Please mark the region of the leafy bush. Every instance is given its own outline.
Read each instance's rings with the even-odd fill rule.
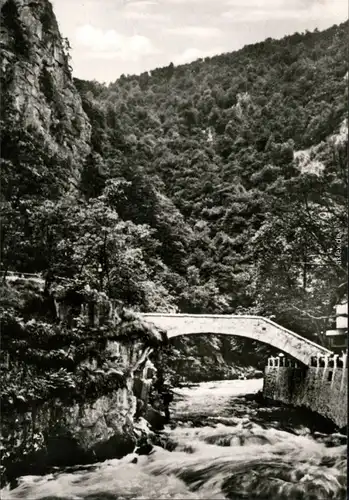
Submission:
[[[57,371],[40,375],[33,369],[28,368],[23,365],[18,369],[17,367],[9,371],[2,376],[2,386],[1,390],[2,412],[8,412],[15,408],[23,413],[35,403],[43,403],[56,398],[60,399],[66,403],[75,402],[79,401],[84,402],[91,400],[93,401],[102,395],[115,390],[126,386],[126,378],[123,373],[116,370],[111,371],[97,370],[90,370],[86,368],[80,369],[73,373],[69,372],[63,368],[58,369]]]

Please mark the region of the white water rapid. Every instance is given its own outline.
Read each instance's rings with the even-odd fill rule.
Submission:
[[[261,388],[263,380],[239,380],[202,383],[190,388],[176,390],[174,401],[171,407],[171,424],[160,434],[164,447],[156,446],[148,456],[129,455],[120,460],[109,460],[103,463],[60,470],[44,476],[28,476],[20,478],[17,486],[11,490],[7,487],[1,491],[1,500],[27,499],[32,500],[134,500],[191,499],[214,500],[341,500],[346,498],[346,437],[339,434],[325,434],[306,427],[299,413],[292,410],[264,406],[252,397],[243,395],[257,393]]]

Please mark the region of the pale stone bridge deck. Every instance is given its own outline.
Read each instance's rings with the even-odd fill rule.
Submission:
[[[248,338],[268,344],[305,365],[310,366],[312,357],[330,355],[331,351],[281,326],[266,318],[258,316],[228,315],[175,314],[157,313],[141,313],[140,316],[146,321],[167,332],[168,339],[182,335],[203,334],[219,334],[236,336]]]

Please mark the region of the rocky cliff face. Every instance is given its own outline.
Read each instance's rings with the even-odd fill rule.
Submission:
[[[82,108],[80,96],[74,86],[69,61],[68,42],[62,38],[49,0],[0,0],[1,16],[1,59],[2,119],[18,122],[20,126],[34,131],[43,138],[43,144],[55,154],[68,158],[71,164],[72,180],[79,177],[79,162],[88,153],[91,130],[89,122]]]
[[[143,443],[152,430],[144,419],[151,410],[150,395],[157,415],[161,421],[161,398],[155,395],[154,382],[161,388],[161,382],[158,371],[148,357],[153,357],[155,364],[165,338],[162,333],[152,329],[133,314],[116,305],[104,294],[88,288],[78,289],[58,286],[46,300],[39,288],[21,283],[6,287],[6,310],[2,312],[2,347],[6,360],[6,367],[2,362],[3,382],[1,391],[2,405],[2,463],[1,470],[5,481],[23,474],[40,473],[53,466],[87,463],[113,458],[119,458],[133,451],[136,445]]]
[[[35,403],[25,411],[16,408],[10,413],[4,412],[2,416],[3,462],[5,469],[5,478],[10,480],[18,475],[45,471],[52,466],[88,463],[113,458],[120,458],[134,450],[135,446],[147,437],[147,426],[142,419],[136,418],[139,400],[136,396],[134,388],[134,374],[129,371],[124,386],[90,400],[68,402],[61,398]],[[113,348],[123,352],[122,358],[125,367],[130,369],[135,359],[140,359],[143,350],[135,350],[133,345],[113,342]],[[143,377],[144,367],[136,376],[136,381],[146,388],[146,382]],[[143,414],[148,405],[147,394],[143,392]],[[97,369],[93,362],[88,364],[92,373]],[[122,369],[118,363],[118,372]]]

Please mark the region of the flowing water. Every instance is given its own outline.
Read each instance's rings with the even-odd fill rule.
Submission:
[[[190,388],[176,390],[174,401],[171,408],[171,422],[160,435],[163,446],[156,446],[148,456],[129,455],[120,460],[110,460],[95,465],[58,470],[46,476],[27,476],[20,478],[18,486],[10,491],[7,487],[1,493],[2,500],[32,499],[51,500],[55,499],[76,500],[195,499],[216,500],[220,499],[243,500],[341,500],[346,498],[346,437],[339,434],[326,434],[315,428],[305,427],[306,417],[293,410],[262,406],[254,396],[245,396],[261,390],[262,380],[239,380],[202,383]]]

